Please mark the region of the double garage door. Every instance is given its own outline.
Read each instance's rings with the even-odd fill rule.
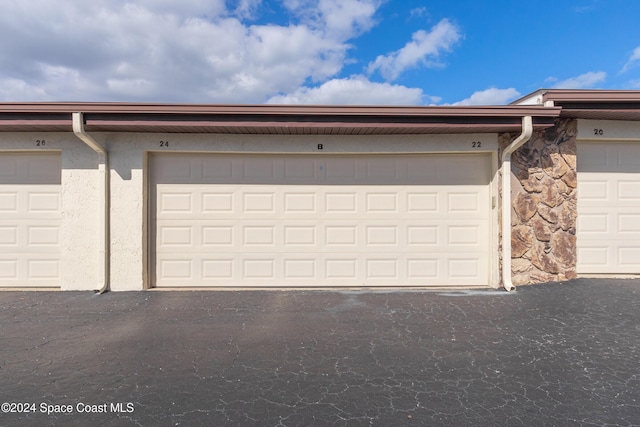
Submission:
[[[159,287],[231,286],[236,287],[408,286],[489,285],[490,209],[490,155],[246,155],[178,154],[153,154],[150,159],[151,206],[150,211],[152,285]]]
[[[578,178],[577,265],[577,273],[590,274],[640,274],[640,143],[579,142],[577,158]]]
[[[60,201],[61,159],[59,153],[0,153],[0,287],[60,287],[60,230],[61,216]]]

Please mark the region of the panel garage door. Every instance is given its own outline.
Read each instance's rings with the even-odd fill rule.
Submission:
[[[583,142],[578,144],[578,209],[577,232],[577,272],[588,274],[636,274],[640,273],[640,143],[592,143]]]
[[[60,228],[61,218],[60,201],[61,159],[58,153],[1,153],[0,158],[0,287],[43,287],[60,286]]]
[[[489,285],[489,205],[490,157],[486,155],[261,155],[160,154],[151,156],[151,188],[152,284],[159,286],[374,286]]]

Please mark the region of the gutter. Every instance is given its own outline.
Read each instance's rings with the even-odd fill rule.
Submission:
[[[110,205],[109,200],[110,194],[109,187],[109,173],[108,152],[106,148],[85,132],[84,125],[84,118],[82,112],[73,112],[72,117],[73,132],[76,136],[98,154],[100,180],[99,189],[101,194],[99,216],[100,229],[99,238],[100,276],[100,282],[96,291],[99,295],[105,292],[109,289],[109,246],[110,242],[109,217]]]
[[[504,289],[508,292],[514,290],[515,287],[512,282],[511,253],[511,213],[512,209],[511,194],[511,156],[516,150],[529,141],[533,133],[533,122],[531,116],[524,116],[522,119],[522,132],[510,145],[506,147],[502,154],[502,256],[503,260],[502,265],[502,280]]]

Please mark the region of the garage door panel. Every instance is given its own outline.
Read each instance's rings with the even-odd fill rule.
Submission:
[[[35,225],[33,221],[22,220],[0,220],[0,250],[8,252],[20,252],[25,253],[34,252],[53,252],[55,253],[60,251],[60,220],[54,220],[40,223]]]
[[[194,234],[194,226],[174,225],[164,225],[159,228],[158,239],[159,244],[164,248],[187,247],[192,247],[196,243],[193,238]]]
[[[60,196],[59,192],[30,191],[27,195],[26,214],[51,213],[57,213],[60,209]]]
[[[306,157],[300,157],[296,158],[288,158],[284,159],[284,178],[293,178],[297,180],[306,180],[306,182],[312,182],[316,179],[320,178],[324,166],[322,160]]]
[[[12,214],[19,215],[18,206],[18,191],[0,191],[0,214],[2,214],[4,219],[6,216],[4,215]]]
[[[463,212],[466,213],[479,213],[481,204],[477,192],[456,192],[452,191],[448,193],[447,202],[447,214],[454,214]]]
[[[17,285],[18,281],[18,259],[3,259],[4,257],[0,255],[0,279],[5,287],[11,281],[12,282]]]
[[[400,209],[398,203],[399,194],[396,192],[389,192],[373,191],[365,193],[365,208],[367,213],[382,213],[393,214],[398,213]]]
[[[407,266],[406,270],[407,276],[407,281],[410,283],[428,283],[437,282],[441,268],[439,267],[440,261],[437,257],[432,257],[424,256],[426,257],[411,258],[407,259]]]
[[[8,248],[11,247],[16,248],[18,244],[18,235],[23,233],[19,233],[19,227],[11,222],[6,221],[2,221],[0,224],[0,247]]]
[[[35,219],[40,218],[48,219],[59,215],[61,202],[59,190],[59,186],[53,184],[51,189],[43,189],[42,186],[20,185],[13,184],[9,185],[0,184],[0,219],[18,219],[31,218]],[[8,190],[9,187],[16,190]]]
[[[323,162],[326,173],[326,176],[335,178],[338,183],[346,181],[354,181],[362,175],[362,172],[359,172],[363,165],[358,159],[351,157],[344,157],[340,158],[335,158],[328,162]]]
[[[301,256],[296,257],[288,256],[283,261],[283,272],[284,280],[297,282],[304,281],[308,281],[315,282],[319,275],[320,275],[317,257]]]
[[[219,281],[222,283],[229,283],[233,281],[234,267],[235,260],[232,258],[225,258],[222,257],[214,259],[203,259],[201,268],[202,274],[202,279],[204,282]]]
[[[640,179],[636,179],[634,180],[626,178],[619,178],[617,181],[617,191],[616,191],[619,202],[624,204],[625,202],[632,203],[635,205],[638,205],[640,201]]]
[[[27,260],[27,280],[32,281],[37,284],[44,285],[45,283],[48,285],[54,285],[60,281],[60,261],[57,259],[36,259],[32,258]]]
[[[479,226],[465,225],[453,225],[448,227],[447,228],[447,246],[459,248],[457,247],[475,248],[480,249],[481,243],[480,239],[481,235],[481,231]]]
[[[234,165],[236,170],[237,168],[236,163],[223,158],[215,157],[207,157],[201,159],[202,163],[202,176],[205,181],[215,180],[216,181],[227,179],[232,179],[234,176]]]
[[[611,255],[610,257],[611,248],[608,247],[601,244],[591,244],[584,242],[577,252],[578,258],[583,265],[583,272],[588,273],[596,271],[599,268],[606,268],[606,266],[610,264]]]
[[[455,279],[461,279],[472,280],[478,276],[480,269],[478,259],[474,258],[461,258],[459,259],[449,259],[447,265],[450,276]]]
[[[620,213],[617,220],[618,230],[617,230],[620,234],[622,239],[626,238],[631,239],[638,239],[640,236],[640,213],[635,212],[633,213]]]
[[[35,252],[6,254],[0,253],[0,282],[2,287],[58,287],[60,284],[60,262],[58,253],[44,253],[33,251]]]
[[[317,226],[311,223],[305,224],[296,223],[298,224],[285,224],[283,227],[283,244],[287,247],[297,247],[314,248],[318,249],[320,244],[318,237]]]
[[[580,238],[588,238],[589,235],[598,234],[609,234],[609,216],[605,213],[587,213],[585,212],[580,214],[578,221],[578,228],[580,231]]]
[[[299,190],[289,190],[283,192],[283,212],[288,215],[294,215],[298,214],[307,215],[313,215],[317,214],[318,202],[318,194],[310,189],[309,191]]]
[[[27,227],[27,235],[28,239],[27,244],[30,248],[45,247],[54,247],[58,248],[60,244],[60,239],[59,232],[60,234],[59,226],[53,225],[48,225],[44,226],[42,225],[34,226],[32,225]]]
[[[171,258],[165,259],[162,257],[158,259],[159,276],[165,280],[183,281],[189,283],[196,279],[197,275],[194,269],[195,260],[191,258],[181,259]]]
[[[631,245],[627,247],[623,246],[619,247],[617,255],[620,265],[624,268],[630,268],[635,272],[640,271],[640,249],[637,245],[637,240],[635,246]]]
[[[234,192],[230,191],[208,191],[204,190],[201,194],[202,205],[202,215],[206,217],[207,214],[212,215],[215,217],[224,214],[228,214],[232,215],[238,210],[235,204]]]
[[[640,272],[640,194],[640,143],[578,143],[578,177],[577,266],[578,273],[606,273],[635,274]]]
[[[243,203],[242,212],[248,215],[257,214],[263,215],[264,214],[271,214],[275,213],[276,205],[276,196],[273,191],[268,190],[249,192],[243,193]]]
[[[214,251],[216,247],[220,250],[229,251],[235,244],[238,238],[234,236],[237,228],[234,224],[213,224],[207,223],[201,226],[202,246],[209,251]]]
[[[6,153],[0,155],[0,185],[60,185],[61,181],[61,158],[59,154],[55,153]]]
[[[178,215],[194,213],[196,212],[196,208],[194,204],[195,195],[190,192],[186,189],[172,188],[161,188],[158,195],[157,218],[168,218],[172,214],[178,214]]]
[[[638,155],[639,150],[636,144],[630,143],[628,144],[618,144],[609,148],[610,151],[616,154],[615,171],[625,173],[637,173],[640,169],[640,158]]]
[[[437,214],[439,205],[439,197],[438,193],[434,191],[428,192],[427,191],[421,192],[411,191],[407,191],[407,213],[419,216],[427,214]]]
[[[3,183],[18,183],[11,180],[17,180],[19,167],[18,166],[18,158],[14,156],[10,156],[2,155],[0,158],[0,177]]]
[[[420,161],[423,170],[432,167],[451,176],[457,172],[440,165],[449,161],[467,168],[489,168],[489,156],[465,156],[461,163],[458,156],[274,156],[200,155],[197,160],[181,154],[183,162],[191,168],[191,183],[176,183],[175,174],[164,174],[163,168],[171,168],[170,155],[157,155],[151,159],[152,221],[156,286],[349,286],[440,285],[454,284],[487,285],[488,276],[489,206],[488,171],[468,173],[457,185],[434,184],[423,179],[425,175],[446,183],[440,175],[418,173]],[[256,185],[258,175],[265,179]],[[415,168],[412,178],[409,163]],[[226,165],[224,174],[218,170]]]
[[[189,183],[198,178],[196,174],[198,159],[191,156],[175,155],[166,157],[158,156],[154,157],[154,161],[151,166],[151,173],[157,176],[161,174],[164,183],[169,184]]]
[[[586,206],[590,206],[586,203],[596,204],[594,205],[599,207],[601,203],[605,203],[611,201],[611,195],[610,186],[606,180],[589,180],[585,179],[579,182],[579,196],[582,202]]]

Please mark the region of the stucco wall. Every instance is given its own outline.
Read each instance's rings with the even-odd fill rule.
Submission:
[[[133,144],[125,138],[120,137],[114,142],[111,138],[107,144],[111,172],[110,177],[110,190],[111,194],[110,205],[110,290],[115,291],[143,290],[146,281],[146,226],[145,211],[146,189],[144,173],[144,152],[137,144]]]
[[[576,146],[577,120],[565,119],[556,121],[556,125],[546,130],[536,131],[530,140],[512,155],[511,169],[512,233],[512,280],[515,285],[567,280],[576,277],[576,234],[577,200]],[[500,136],[500,150],[513,141],[514,135],[505,134]]]

